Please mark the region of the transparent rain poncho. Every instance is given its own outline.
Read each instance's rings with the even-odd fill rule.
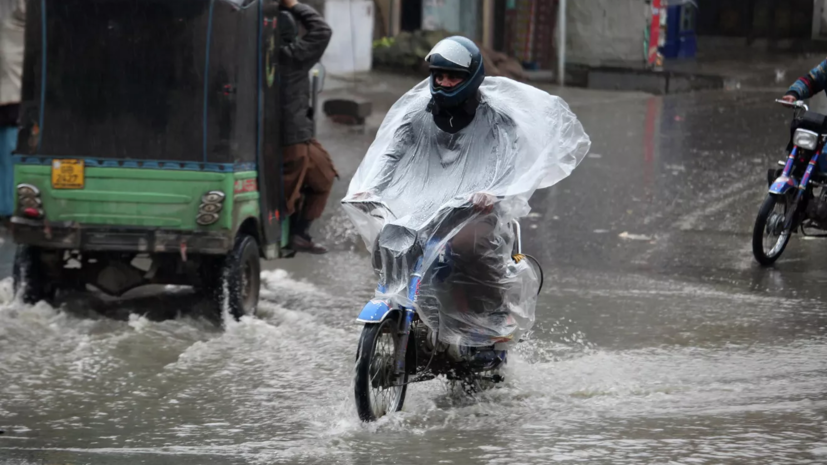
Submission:
[[[439,129],[427,109],[431,97],[427,79],[411,90],[392,106],[350,185],[343,205],[371,253],[380,282],[376,297],[395,307],[415,308],[421,320],[438,335],[440,342],[470,346],[486,346],[515,340],[534,324],[540,271],[527,260],[516,257],[515,221],[529,213],[528,201],[536,189],[547,188],[566,178],[586,155],[591,142],[577,118],[562,99],[530,86],[502,78],[486,78],[480,89],[480,105],[471,124],[453,135]],[[492,209],[474,208],[470,199],[474,196],[494,204]],[[422,276],[417,295],[410,288],[413,274]]]

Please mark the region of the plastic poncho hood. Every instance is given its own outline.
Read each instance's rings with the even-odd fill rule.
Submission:
[[[397,305],[415,308],[424,322],[445,342],[479,346],[510,339],[533,325],[539,276],[525,261],[515,263],[513,221],[529,213],[528,201],[535,190],[552,186],[567,177],[587,154],[591,143],[578,119],[563,100],[538,89],[508,79],[488,77],[480,88],[480,103],[472,123],[453,135],[438,129],[428,109],[431,96],[427,79],[398,100],[388,113],[350,185],[342,204],[373,255],[375,268],[381,279],[377,297]],[[496,203],[491,214],[468,209],[470,196],[481,192]],[[422,277],[418,297],[410,292],[410,276],[416,270]],[[471,299],[461,296],[463,286]]]

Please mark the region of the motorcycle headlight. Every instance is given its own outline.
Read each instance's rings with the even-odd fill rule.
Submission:
[[[816,150],[818,143],[818,134],[812,131],[801,129],[797,129],[795,133],[793,141],[795,146],[808,150]]]

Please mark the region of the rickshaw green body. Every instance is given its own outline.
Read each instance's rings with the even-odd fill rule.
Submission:
[[[52,222],[73,221],[88,225],[129,226],[165,228],[184,230],[224,231],[230,233],[247,218],[258,218],[258,191],[228,196],[218,222],[204,227],[198,226],[195,221],[201,197],[205,192],[214,191],[233,192],[234,183],[256,178],[256,172],[242,172],[228,174],[191,171],[167,171],[147,169],[103,168],[86,168],[86,186],[81,190],[59,190],[51,188],[51,166],[36,166],[16,165],[15,170],[15,182],[41,186],[43,205],[48,220]]]
[[[240,229],[258,234],[260,217],[260,193],[256,190],[245,190],[244,186],[257,180],[258,174],[255,170],[229,173],[102,167],[86,168],[86,184],[83,190],[60,190],[51,188],[51,166],[16,164],[15,169],[15,185],[26,184],[37,187],[40,191],[45,220],[54,225],[69,224],[76,225],[66,236],[51,232],[51,238],[47,238],[44,228],[27,228],[21,223],[17,230],[27,232],[19,238],[19,242],[35,245],[77,249],[90,248],[98,250],[121,250],[129,246],[119,241],[117,228],[147,229],[154,232],[163,231],[177,239],[165,245],[155,244],[158,251],[172,251],[180,249],[181,239],[198,237],[198,244],[189,251],[222,255],[232,248],[232,240]],[[204,226],[197,224],[196,219],[203,194],[212,191],[228,193],[216,223]],[[98,244],[91,245],[82,243],[81,225],[88,231],[102,232],[110,227],[116,227],[108,234],[113,247],[105,247],[106,238],[99,238]],[[287,247],[285,221],[282,240],[277,244],[281,250]],[[133,250],[142,252],[153,251],[145,248],[136,242]],[[279,250],[271,247],[268,254],[271,259],[278,255]],[[147,239],[144,243],[148,247],[153,241]]]
[[[109,295],[120,295],[143,284],[184,284],[217,291],[217,298],[229,299],[232,312],[237,316],[254,311],[258,297],[259,259],[290,256],[281,159],[278,2],[257,0],[28,0],[22,97],[17,148],[14,154],[15,214],[12,220],[12,235],[19,246],[15,266],[15,286],[29,281],[28,293],[34,297],[53,296],[58,288],[82,289],[91,284]],[[150,269],[139,269],[134,260],[143,256],[152,262]],[[67,266],[70,260],[78,260],[80,267]]]

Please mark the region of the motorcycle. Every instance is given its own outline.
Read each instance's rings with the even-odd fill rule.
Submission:
[[[394,103],[352,180],[342,206],[372,256],[374,270],[380,279],[374,297],[362,310],[357,320],[363,327],[356,358],[354,393],[360,419],[370,422],[402,408],[408,384],[442,377],[471,391],[485,389],[503,380],[502,369],[508,360],[508,353],[534,325],[537,297],[542,284],[542,271],[536,261],[522,253],[518,219],[530,214],[529,200],[536,190],[551,187],[569,176],[586,155],[592,143],[576,116],[561,99],[530,86],[501,78],[485,78],[479,90],[486,100],[469,124],[454,134],[440,130],[426,109],[432,98],[429,80],[424,80]]]
[[[492,340],[488,335],[476,334],[474,317],[466,319],[451,338],[449,325],[439,319],[453,318],[463,313],[456,309],[438,308],[436,312],[427,312],[425,308],[432,309],[447,301],[431,293],[433,289],[450,281],[454,268],[451,240],[460,224],[466,225],[480,219],[480,214],[470,204],[444,207],[426,222],[424,228],[417,230],[392,224],[393,214],[385,203],[378,201],[346,201],[344,206],[359,209],[385,223],[378,235],[374,249],[374,266],[379,272],[380,281],[377,288],[377,297],[366,304],[356,320],[363,326],[356,356],[355,383],[355,396],[358,413],[362,421],[374,421],[383,416],[402,409],[409,384],[427,381],[442,376],[472,392],[489,388],[505,380],[501,370],[507,363],[508,350],[520,337],[519,326],[510,315],[495,314],[485,317],[497,320],[492,326],[504,326],[511,333]],[[512,249],[511,262],[505,265],[509,277],[533,284],[539,283],[537,295],[542,287],[542,270],[536,260],[522,253],[520,224],[516,219],[505,225],[512,230],[502,236],[515,238],[513,243],[506,241],[503,247]],[[398,299],[398,295],[407,295],[407,299]],[[496,212],[489,217],[496,218]]]
[[[778,161],[783,166],[783,170],[769,170],[768,175],[769,192],[759,211],[753,230],[753,253],[757,261],[763,266],[770,266],[778,260],[786,248],[793,233],[799,231],[804,236],[827,237],[825,234],[811,234],[808,230],[827,230],[827,158],[823,154],[827,132],[827,116],[811,111],[803,101],[791,102],[776,100],[779,104],[794,109],[792,125],[793,133],[793,147],[786,161]]]

